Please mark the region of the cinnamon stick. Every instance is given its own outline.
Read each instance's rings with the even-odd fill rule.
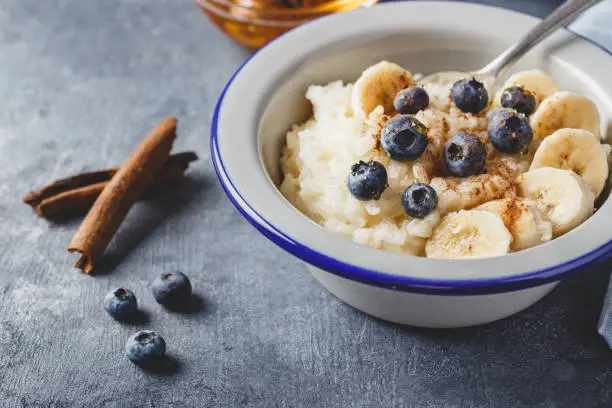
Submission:
[[[89,172],[56,181],[38,191],[31,191],[24,197],[23,201],[28,204],[34,207],[38,205],[43,200],[66,191],[110,180],[117,170],[118,169],[108,169],[105,170]]]
[[[54,182],[38,191],[28,193],[23,200],[34,208],[37,214],[44,218],[55,219],[79,216],[86,213],[112,177],[118,169],[114,168],[99,171],[84,173]],[[197,160],[197,155],[192,152],[184,152],[170,156],[170,157],[147,191],[147,193],[157,187],[174,183],[183,178],[185,170],[189,167],[190,162]]]
[[[48,219],[57,219],[80,216],[86,213],[109,182],[101,182],[95,184],[64,192],[44,200],[34,208],[37,214]],[[160,186],[174,183],[183,178],[184,174],[185,168],[172,167],[160,177],[153,181],[152,185],[147,188],[145,195],[150,191]]]
[[[177,119],[173,118],[166,118],[158,125],[132,153],[104,188],[88,213],[68,247],[68,252],[77,252],[82,254],[74,266],[87,273],[91,272],[103,254],[111,240],[132,206],[150,184],[169,158],[172,145],[176,136]]]

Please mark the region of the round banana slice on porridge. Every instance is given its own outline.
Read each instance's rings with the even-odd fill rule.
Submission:
[[[503,198],[507,198],[516,196],[515,186],[507,179],[503,176],[486,174],[481,174],[464,178],[458,177],[436,177],[430,183],[438,195],[438,210],[443,214],[464,209],[469,209],[492,200]]]
[[[578,129],[560,129],[544,140],[539,147],[535,154],[530,168],[552,167],[562,169],[572,170],[583,178],[589,185],[595,197],[599,196],[603,190],[608,176],[608,158],[610,147],[601,143],[598,137],[589,131]]]
[[[531,117],[530,121],[534,134],[534,138],[532,142],[532,149],[535,150],[544,139],[551,135],[556,131],[563,128],[580,129],[586,130],[599,137],[600,133],[600,116],[597,108],[593,102],[584,96],[571,92],[566,92],[557,92],[545,99]]]
[[[355,116],[366,119],[377,106],[383,106],[385,114],[393,112],[393,102],[399,91],[411,85],[415,84],[411,73],[400,66],[394,63],[383,61],[366,69],[355,83],[352,94],[351,105]]]
[[[535,109],[541,104],[543,100],[547,98],[551,95],[560,90],[560,89],[556,82],[549,76],[540,70],[529,70],[519,72],[508,78],[496,95],[495,102],[496,107],[502,106],[501,100],[503,91],[509,88],[518,87],[532,93],[535,99]]]
[[[476,210],[463,210],[446,215],[426,244],[426,256],[432,258],[449,258],[453,259],[470,258],[483,258],[504,255],[510,252],[510,248],[513,238],[499,215],[493,212]]]
[[[582,177],[570,170],[566,170],[549,167],[544,167],[528,171],[518,178],[518,188],[521,196],[534,200],[539,208],[551,220],[554,236],[556,237],[566,233],[584,222],[594,211],[594,196],[590,187]]]
[[[537,207],[537,203],[532,200],[518,197],[491,201],[475,208],[477,210],[494,212],[500,216],[504,224],[514,238],[511,247],[513,251],[530,248],[552,239],[552,224],[545,214]]]

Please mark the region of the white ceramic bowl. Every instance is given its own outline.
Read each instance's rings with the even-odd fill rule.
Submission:
[[[279,159],[285,133],[293,124],[304,121],[312,113],[304,95],[309,84],[323,84],[339,79],[354,81],[365,67],[384,59],[396,62],[415,72],[427,73],[449,69],[467,70],[478,67],[508,46],[537,22],[535,18],[502,9],[463,3],[429,2],[406,2],[381,5],[374,8],[342,13],[309,23],[283,36],[257,53],[240,68],[222,94],[213,118],[211,152],[219,179],[230,198],[243,215],[270,240],[305,262],[317,279],[338,298],[367,313],[389,321],[424,327],[458,327],[485,323],[511,315],[533,304],[553,289],[560,279],[606,257],[612,250],[612,203],[607,199],[592,217],[574,231],[543,245],[501,257],[470,260],[437,260],[390,253],[357,244],[326,230],[296,210],[276,188],[281,178]],[[595,101],[604,119],[605,132],[612,114],[612,58],[598,47],[565,31],[559,31],[521,60],[512,70],[540,68],[552,75],[565,89],[578,91]]]

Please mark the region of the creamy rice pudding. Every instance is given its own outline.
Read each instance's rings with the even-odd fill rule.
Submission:
[[[309,86],[306,97],[313,105],[313,115],[306,123],[295,125],[287,134],[281,161],[284,178],[279,189],[297,209],[325,228],[362,244],[394,252],[438,258],[463,258],[497,256],[535,246],[566,233],[586,220],[594,212],[594,201],[601,193],[607,180],[609,147],[601,142],[599,114],[594,104],[584,96],[561,90],[553,80],[540,70],[516,73],[494,94],[474,78],[465,78],[453,84],[417,84],[410,72],[395,64],[383,61],[367,69],[353,85],[340,82]]]

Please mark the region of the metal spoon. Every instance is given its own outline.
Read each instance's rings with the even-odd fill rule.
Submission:
[[[470,77],[474,77],[485,83],[488,89],[494,85],[496,79],[504,73],[514,63],[536,45],[559,28],[564,26],[574,19],[578,14],[602,0],[568,0],[558,8],[545,19],[538,24],[532,29],[518,42],[507,49],[481,69],[469,72],[449,71],[445,71],[434,73],[423,78],[418,82],[425,83],[435,82],[445,84],[453,83],[461,78]]]

